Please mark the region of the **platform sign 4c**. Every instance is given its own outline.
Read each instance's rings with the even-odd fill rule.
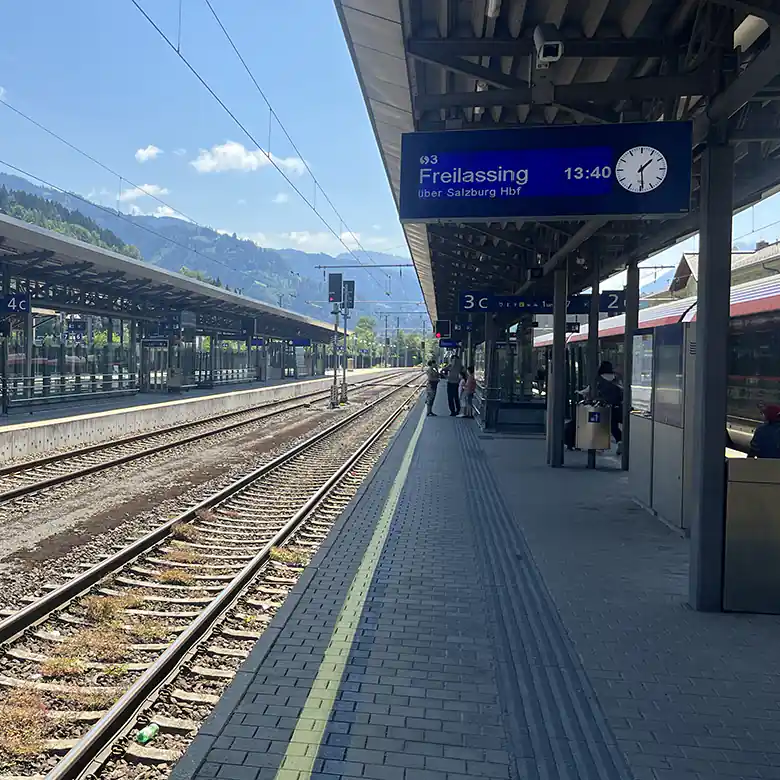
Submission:
[[[10,294],[0,296],[0,314],[7,315],[23,315],[31,312],[31,301],[29,293],[23,292],[17,292]]]
[[[685,214],[690,210],[691,169],[691,124],[683,122],[606,124],[602,125],[575,125],[502,129],[406,133],[402,139],[400,212],[401,222],[485,221],[524,218],[585,218],[593,216],[629,218],[663,218]]]

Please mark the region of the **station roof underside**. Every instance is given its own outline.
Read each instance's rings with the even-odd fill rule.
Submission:
[[[780,0],[335,0],[396,203],[399,199],[401,135],[411,131],[505,128],[514,126],[633,121],[693,120],[694,124],[692,212],[684,217],[662,221],[597,219],[547,222],[528,221],[440,225],[405,225],[405,232],[432,320],[456,313],[458,290],[487,289],[504,293],[520,293],[528,287],[527,268],[542,265],[545,276],[533,283],[540,294],[550,293],[550,272],[574,254],[581,262],[568,264],[572,293],[592,284],[587,252],[598,252],[602,279],[698,231],[701,144],[716,127],[735,143],[734,209],[754,203],[780,184],[780,133],[777,110],[780,86]],[[554,92],[541,104],[529,83],[534,27],[542,22],[557,26],[564,42],[564,57],[551,66]]]
[[[14,277],[30,280],[33,305],[120,317],[155,320],[177,311],[193,311],[199,314],[199,325],[213,322],[215,328],[225,322],[253,318],[257,320],[258,334],[288,338],[300,336],[324,343],[331,339],[334,326],[284,310],[133,259],[0,214],[0,264],[6,264]]]

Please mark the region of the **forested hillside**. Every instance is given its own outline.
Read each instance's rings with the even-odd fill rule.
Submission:
[[[23,178],[0,173],[0,192],[5,191],[0,212],[130,256],[171,271],[183,273],[277,306],[323,320],[330,320],[325,271],[317,266],[339,264],[356,265],[355,257],[347,253],[335,257],[322,253],[307,253],[299,250],[262,248],[250,240],[226,234],[176,218],[141,215],[133,216],[91,203],[78,196],[37,186]],[[359,303],[355,314],[378,316],[384,326],[383,310],[398,311],[397,301],[419,301],[423,298],[413,268],[364,270],[340,268],[346,278],[355,278]],[[360,254],[361,263],[404,263],[401,257],[379,253]],[[399,327],[419,329],[422,321],[420,316],[402,317]],[[392,330],[396,317],[394,313],[388,325]]]
[[[141,252],[134,246],[128,245],[109,230],[102,228],[92,220],[77,211],[73,211],[58,203],[36,195],[17,190],[10,190],[1,184],[0,189],[0,212],[7,215],[97,246],[124,254],[132,258],[141,260]]]

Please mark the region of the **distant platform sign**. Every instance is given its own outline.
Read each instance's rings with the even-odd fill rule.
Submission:
[[[7,314],[28,314],[31,310],[31,299],[28,293],[19,292],[6,295],[0,297],[0,313]]]
[[[630,218],[659,218],[683,215],[690,211],[692,125],[683,121],[602,125],[572,125],[493,130],[477,130],[409,133],[402,137],[400,216],[402,222],[478,221],[526,218],[586,218],[591,216]]]
[[[294,338],[289,341],[289,344],[295,347],[307,347],[311,346],[311,338]]]
[[[445,339],[439,339],[439,346],[443,348],[458,348],[461,344],[460,339]]]
[[[461,312],[488,312],[492,313],[505,311],[524,312],[535,314],[553,314],[553,299],[533,296],[508,296],[476,291],[466,291],[459,294],[459,307]],[[599,295],[599,311],[617,314],[625,311],[625,291],[605,291]],[[590,309],[591,293],[569,296],[567,303],[567,314],[588,314]]]

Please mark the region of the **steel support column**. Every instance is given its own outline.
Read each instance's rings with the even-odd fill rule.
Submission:
[[[598,377],[599,353],[599,334],[600,284],[599,276],[600,266],[600,258],[598,252],[594,250],[591,254],[592,276],[593,280],[592,285],[588,324],[587,357],[587,369],[591,400],[596,398]],[[587,468],[594,469],[596,465],[596,450],[589,449],[587,453]]]
[[[623,390],[622,445],[621,466],[623,470],[628,470],[630,465],[630,436],[633,374],[633,338],[638,326],[639,296],[639,272],[637,259],[630,260],[627,269],[625,329],[624,334]]]
[[[567,272],[565,268],[559,268],[554,271],[553,344],[551,362],[548,373],[548,386],[547,401],[548,405],[547,424],[547,442],[548,462],[551,467],[562,467],[564,463],[564,433],[566,390],[566,368],[565,364],[566,354],[566,326]]]
[[[693,482],[697,504],[692,516],[689,579],[691,605],[698,611],[720,611],[722,607],[726,474],[724,451],[724,431],[726,419],[730,287],[731,265],[734,149],[723,135],[718,138],[710,137],[701,160],[700,250],[697,315],[697,351],[693,392],[695,396]]]
[[[494,314],[485,314],[485,382],[482,413],[482,429],[493,430],[497,426],[500,391],[498,383],[496,360],[496,341],[498,340],[499,324]]]
[[[3,415],[8,413],[9,394],[8,381],[8,351],[9,337],[0,336],[0,411]],[[4,296],[9,294],[10,290],[10,267],[5,263],[0,263],[0,291]]]
[[[34,394],[33,363],[34,331],[34,317],[31,309],[24,317],[25,345],[24,378],[23,380],[25,389],[24,396],[30,399]],[[30,294],[30,280],[26,279],[26,290]]]
[[[131,319],[129,325],[129,371],[131,375],[136,375],[138,368],[137,323],[135,319]],[[138,386],[138,376],[135,376],[136,386]]]

